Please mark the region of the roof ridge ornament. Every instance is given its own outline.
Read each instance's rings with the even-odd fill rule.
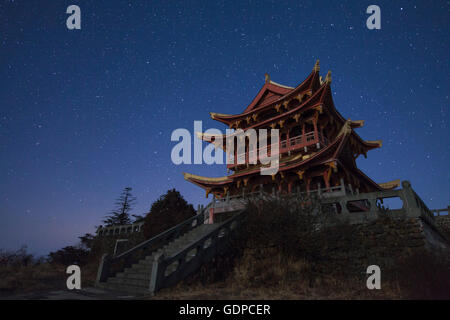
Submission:
[[[327,74],[325,79],[325,83],[330,84],[331,84],[332,80],[331,75],[331,70],[329,70]]]
[[[383,188],[388,189],[394,189],[400,186],[400,179],[396,179],[398,180],[393,180],[388,182],[380,183],[377,184]]]
[[[208,112],[210,113],[210,117],[215,120],[216,120],[217,117],[224,117],[233,116],[229,114],[225,114],[213,112]]]
[[[265,83],[269,83],[270,81],[270,75],[267,73],[265,73]]]
[[[320,71],[320,64],[319,59],[317,59],[313,69],[313,71],[318,72]]]
[[[382,147],[382,140],[366,140],[367,143],[373,144],[377,144],[379,149],[380,148]]]
[[[336,137],[336,139],[343,135],[347,135],[351,133],[352,131],[351,125],[352,121],[350,118],[348,118],[343,125],[338,133]]]

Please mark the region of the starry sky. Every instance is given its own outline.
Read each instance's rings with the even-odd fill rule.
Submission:
[[[450,1],[346,1],[342,0],[288,1],[182,1],[42,0],[36,1],[0,0],[0,248],[13,250],[25,243],[32,253],[42,255],[78,241],[77,237],[93,229],[112,208],[123,187],[130,186],[138,201],[132,213],[142,214],[148,211],[153,201],[170,188],[176,188],[195,206],[208,203],[203,190],[184,181],[182,171],[208,176],[226,175],[226,165],[173,165],[169,156],[175,143],[170,140],[171,132],[180,127],[193,132],[193,120],[203,120],[203,128],[225,129],[225,125],[209,119],[209,112],[236,114],[243,111],[264,83],[264,73],[269,73],[273,81],[295,87],[311,72],[316,59],[320,59],[322,76],[332,69],[334,103],[344,117],[367,122],[357,132],[366,140],[383,140],[383,147],[369,152],[368,159],[358,158],[358,166],[375,181],[408,180],[430,208],[443,208],[450,204],[449,68]],[[66,8],[73,3],[81,7],[81,30],[68,30]],[[381,30],[368,30],[366,8],[373,3],[381,7]]]

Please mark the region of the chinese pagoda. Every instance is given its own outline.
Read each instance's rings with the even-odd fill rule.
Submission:
[[[274,83],[267,74],[264,84],[254,99],[242,113],[234,115],[211,113],[211,118],[227,125],[231,129],[242,129],[244,132],[249,129],[279,129],[279,171],[272,175],[261,175],[260,170],[262,163],[250,164],[249,147],[245,147],[245,163],[234,162],[227,164],[227,170],[232,173],[223,177],[210,178],[184,173],[185,179],[203,188],[207,195],[212,194],[217,198],[240,195],[261,190],[268,192],[291,193],[293,189],[308,192],[318,189],[331,191],[335,186],[343,185],[359,193],[371,192],[396,188],[399,184],[399,180],[383,183],[376,183],[361,171],[356,164],[356,159],[361,155],[367,156],[368,151],[382,146],[382,141],[365,141],[353,130],[363,126],[364,120],[356,121],[344,118],[335,108],[332,97],[331,84],[331,72],[329,71],[323,81],[319,74],[320,68],[318,60],[311,73],[301,84],[294,88]],[[214,136],[198,133],[200,139],[213,143],[216,142]],[[219,147],[226,151],[225,137]],[[238,158],[236,150],[234,159]]]

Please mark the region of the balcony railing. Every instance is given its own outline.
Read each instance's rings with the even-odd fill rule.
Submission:
[[[284,140],[280,141],[279,146],[279,154],[283,154],[303,148],[315,145],[319,148],[322,146],[328,145],[328,140],[320,132],[316,132],[312,131],[307,133]],[[240,164],[245,164],[250,163],[255,164],[259,160],[269,158],[271,157],[271,151],[277,144],[272,144],[261,148],[256,149],[258,150],[251,150],[245,153],[238,153],[233,162],[231,160],[231,155],[227,155],[232,163],[228,163],[227,167],[230,168]]]

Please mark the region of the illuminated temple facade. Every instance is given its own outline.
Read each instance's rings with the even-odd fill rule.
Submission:
[[[299,191],[310,192],[317,190],[332,192],[335,186],[344,186],[357,194],[395,188],[399,185],[399,180],[383,183],[376,183],[359,169],[356,164],[356,159],[361,155],[367,156],[368,151],[382,146],[381,141],[364,141],[354,130],[363,126],[364,121],[345,119],[336,109],[332,99],[331,82],[332,82],[330,70],[323,81],[319,74],[320,68],[318,60],[311,73],[301,84],[294,88],[274,83],[267,74],[265,83],[251,103],[239,114],[231,115],[216,113],[210,114],[213,119],[223,123],[231,129],[242,129],[244,132],[249,129],[279,129],[279,171],[273,175],[261,175],[260,169],[261,163],[252,164],[252,148],[245,147],[245,163],[228,163],[227,167],[229,174],[223,177],[205,177],[184,173],[185,179],[204,189],[207,197],[211,193],[217,198],[241,195],[262,190],[268,193],[277,192],[283,194]],[[216,140],[214,136],[199,133],[198,137],[213,144]],[[225,135],[223,138],[223,144],[219,146],[226,151]],[[235,150],[235,160],[239,156]]]

